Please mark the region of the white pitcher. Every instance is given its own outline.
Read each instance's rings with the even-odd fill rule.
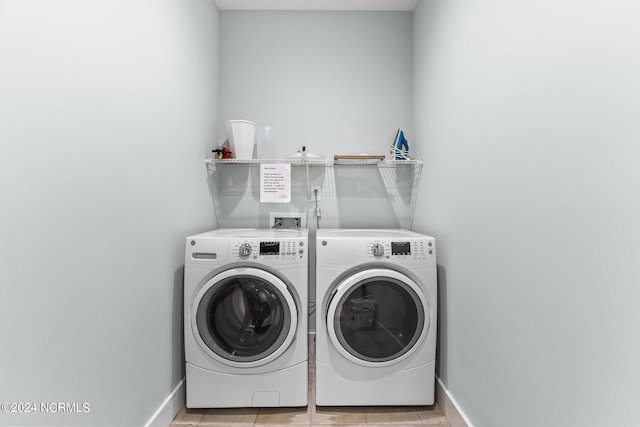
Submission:
[[[232,157],[236,159],[247,160],[253,159],[254,155],[254,150],[256,139],[256,123],[245,120],[230,120],[226,122],[226,128],[230,149],[232,153]]]

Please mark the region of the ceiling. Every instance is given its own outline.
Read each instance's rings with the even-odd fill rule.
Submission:
[[[282,11],[286,10],[305,11],[413,11],[416,5],[418,0],[214,0],[216,5],[219,10],[277,10]]]

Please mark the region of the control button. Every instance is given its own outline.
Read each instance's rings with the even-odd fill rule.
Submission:
[[[382,244],[380,243],[374,243],[372,247],[372,252],[374,256],[379,257],[380,257],[384,255],[384,248]]]
[[[299,255],[300,253],[302,255],[304,252],[303,248],[302,250],[301,248],[299,251]]]
[[[299,246],[303,246],[304,244],[303,240],[302,242],[301,240],[299,243]]]
[[[248,257],[251,253],[252,249],[250,244],[249,243],[245,243],[241,245],[239,249],[239,255],[242,257]]]

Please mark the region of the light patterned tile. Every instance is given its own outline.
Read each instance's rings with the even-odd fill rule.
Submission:
[[[391,427],[389,426],[398,427],[415,427],[423,425],[421,424],[414,424],[394,423],[384,423],[382,424],[366,424],[366,427]]]
[[[366,425],[367,421],[366,422],[365,412],[359,407],[313,407],[311,418],[312,425]]]
[[[200,410],[187,409],[186,407],[183,407],[172,421],[171,425],[182,425],[186,426],[191,425],[197,425],[201,419],[203,415]]]
[[[371,427],[367,424],[365,423],[361,423],[359,424],[311,424],[312,427],[327,427],[331,426],[344,427]],[[390,427],[388,426],[383,426],[386,427]]]
[[[256,426],[275,425],[285,425],[289,426],[294,425],[309,425],[311,421],[311,409],[308,407],[303,407],[301,408],[261,408],[258,413],[255,423]]]
[[[288,424],[285,426],[290,427],[308,427],[311,425],[309,424]],[[280,424],[263,424],[265,425],[260,425],[260,427],[279,427],[282,425]]]
[[[203,416],[198,425],[202,427],[209,426],[223,426],[246,427],[252,427],[254,424],[257,417],[258,409],[256,408],[231,408],[227,409],[207,409],[203,411]]]
[[[439,406],[435,405],[434,406],[424,407],[417,411],[423,425],[432,426],[445,426],[449,425],[448,420],[442,411]]]
[[[422,423],[417,411],[414,407],[375,407],[370,409],[365,413],[367,425],[374,424],[393,424],[394,426],[401,425],[421,425]]]

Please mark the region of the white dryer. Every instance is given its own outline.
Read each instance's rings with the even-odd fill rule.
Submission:
[[[308,342],[307,338],[308,272],[308,239],[306,230],[221,229],[187,237],[184,280],[184,314],[186,377],[186,406],[191,408],[306,406],[308,401]]]
[[[405,230],[318,230],[316,237],[316,404],[322,406],[426,405],[434,404],[437,296],[435,238]]]

